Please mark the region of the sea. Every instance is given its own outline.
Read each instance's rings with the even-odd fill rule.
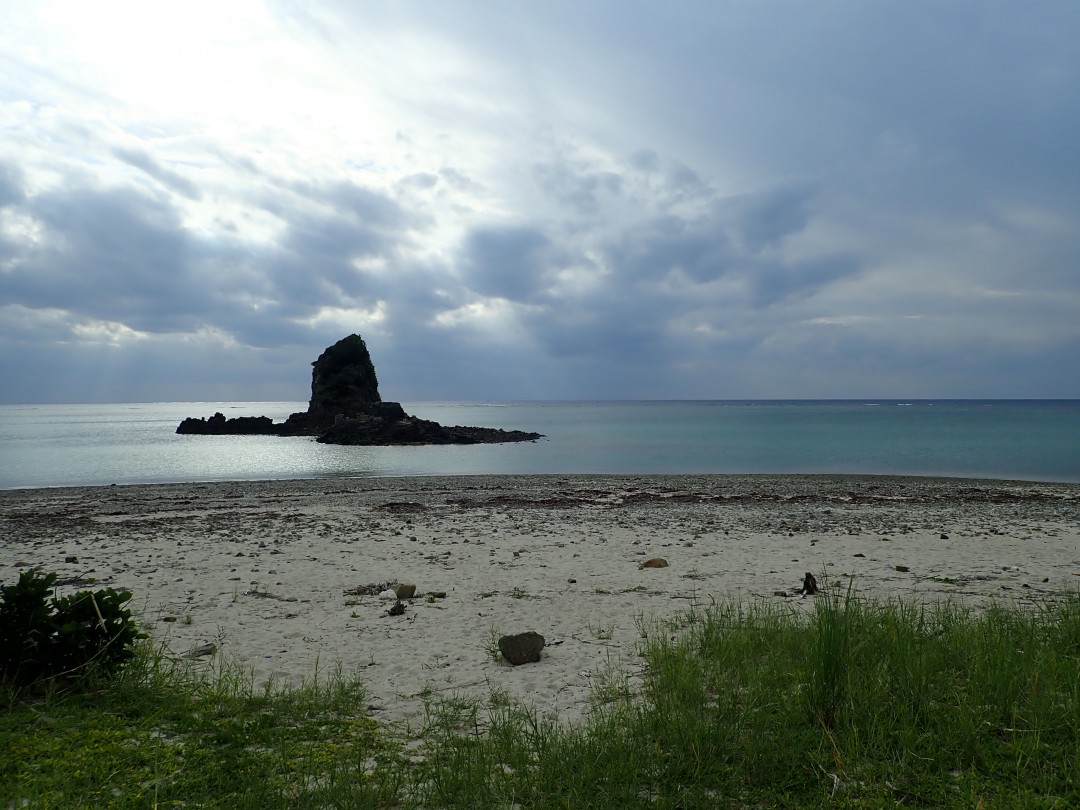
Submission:
[[[871,400],[534,402],[402,402],[408,413],[445,424],[527,430],[545,434],[540,441],[495,445],[390,447],[326,446],[306,437],[234,436],[179,436],[174,431],[182,418],[223,412],[226,416],[266,415],[277,421],[306,408],[303,402],[157,403],[0,406],[0,489],[154,483],[383,476],[610,473],[646,474],[799,473],[918,475],[1080,483],[1080,400]]]

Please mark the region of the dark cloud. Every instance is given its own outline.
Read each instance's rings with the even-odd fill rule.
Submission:
[[[452,167],[446,167],[440,170],[439,175],[443,179],[456,190],[466,192],[471,192],[476,191],[480,188],[479,184],[462,172]]]
[[[666,168],[664,179],[666,199],[669,204],[701,199],[712,195],[712,191],[706,182],[694,171],[687,166],[677,161],[672,161]]]
[[[122,161],[144,172],[168,188],[192,200],[201,200],[201,193],[196,185],[179,173],[167,169],[154,160],[152,156],[144,150],[118,147],[113,150],[113,154]]]
[[[190,243],[173,208],[166,202],[135,191],[118,189],[106,191],[80,190],[69,192],[52,191],[28,199],[24,211],[45,229],[45,239],[22,247],[8,272],[0,275],[0,289],[5,300],[34,308],[62,308],[98,318],[127,324],[130,328],[157,331],[193,328],[192,314],[200,308],[196,302],[211,297],[213,280],[196,277],[189,264]]]
[[[0,162],[0,208],[13,204],[21,202],[24,197],[22,185],[23,179],[20,172],[14,167]]]
[[[398,186],[406,189],[425,190],[435,187],[439,181],[439,177],[431,173],[422,172],[406,176],[398,181]]]
[[[858,262],[852,256],[835,256],[825,259],[782,264],[768,262],[755,266],[747,274],[751,305],[758,308],[772,306],[778,303],[810,296],[832,283],[857,276],[859,269]]]
[[[174,340],[142,340],[120,345],[103,342],[68,340],[63,343],[46,342],[14,342],[0,338],[0,352],[7,381],[0,402],[13,403],[120,402],[306,400],[310,383],[310,350],[284,347],[266,351],[235,344],[224,345],[210,337],[187,337]]]
[[[550,239],[538,228],[525,226],[487,227],[473,229],[466,237],[463,246],[462,267],[468,287],[480,295],[500,297],[518,301],[532,299],[545,285],[545,280],[554,268],[555,251]]]
[[[628,165],[640,172],[647,173],[660,171],[661,162],[659,154],[654,149],[643,149],[635,152],[627,158]]]
[[[595,300],[568,307],[554,307],[541,313],[528,316],[526,320],[536,341],[555,358],[589,358],[596,364],[615,363],[623,367],[653,367],[663,364],[669,356],[671,344],[667,337],[667,322],[671,312],[671,303],[660,296],[649,298],[616,290],[608,290]]]
[[[584,170],[561,161],[534,165],[533,172],[537,184],[548,194],[572,210],[583,215],[594,214],[599,210],[602,195],[619,195],[623,186],[623,177],[613,172]]]
[[[393,197],[346,181],[323,185],[309,183],[285,184],[278,191],[259,194],[258,204],[284,222],[284,230],[272,248],[264,250],[255,259],[257,276],[266,288],[266,297],[274,303],[262,312],[269,316],[299,318],[311,317],[320,307],[372,306],[381,298],[386,280],[362,268],[366,265],[397,265],[398,252],[409,245],[411,230],[423,226],[425,219],[416,213],[406,211]]]
[[[185,228],[178,212],[166,201],[133,189],[53,191],[28,200],[24,212],[45,229],[46,238],[39,243],[19,246],[9,271],[0,275],[0,290],[5,301],[32,309],[65,309],[80,318],[123,324],[132,329],[153,334],[194,332],[208,326],[260,346],[278,346],[303,340],[311,330],[298,324],[325,306],[346,306],[375,300],[368,279],[352,265],[355,259],[384,255],[395,242],[384,232],[359,223],[358,218],[329,212],[322,215],[277,209],[289,219],[286,231],[278,246],[254,252],[237,242],[202,239]]]
[[[608,262],[620,279],[630,280],[646,278],[659,278],[674,272],[681,273],[696,282],[705,282],[717,279],[731,269],[737,259],[721,222],[709,219],[688,220],[671,214],[657,217],[627,230],[605,250]]]
[[[408,220],[408,216],[397,201],[385,194],[350,182],[338,182],[322,187],[306,187],[308,195],[314,200],[326,202],[340,212],[352,214],[360,222],[373,229],[388,231],[399,231]]]
[[[662,157],[655,149],[637,150],[624,159],[623,164],[630,173],[638,175],[648,190],[650,203],[668,207],[691,201],[697,201],[714,196],[715,192],[705,180],[695,171],[680,161]]]
[[[805,228],[811,217],[810,202],[817,191],[811,184],[798,184],[783,187],[747,197],[723,203],[721,209],[731,209],[741,242],[750,251],[757,252],[769,247],[776,247],[784,238],[798,233]]]
[[[288,230],[281,242],[286,249],[294,253],[298,260],[307,266],[306,272],[318,274],[323,267],[332,266],[336,271],[347,265],[351,260],[381,256],[391,251],[395,244],[394,235],[380,229],[371,227],[365,222],[332,213],[320,216],[297,212],[292,214],[288,222]]]

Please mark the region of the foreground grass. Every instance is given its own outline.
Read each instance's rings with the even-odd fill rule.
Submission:
[[[358,683],[335,675],[294,690],[254,690],[250,681],[234,668],[207,672],[171,664],[155,651],[144,649],[119,679],[95,685],[87,691],[52,695],[31,702],[9,694],[6,711],[0,711],[0,808],[293,807],[387,807],[400,790],[395,769],[376,767],[393,749],[364,712],[363,690]]]
[[[997,607],[976,616],[956,607],[866,603],[832,590],[819,598],[816,611],[805,621],[775,606],[717,605],[650,628],[644,645],[649,672],[639,701],[612,704],[582,730],[560,731],[512,709],[495,716],[487,736],[447,735],[433,741],[430,771],[434,805],[557,807],[605,806],[692,807],[874,807],[904,805],[972,807],[1078,807],[1080,797],[1080,597],[1028,612]]]
[[[647,677],[635,697],[615,682],[603,691],[624,697],[599,705],[586,725],[568,730],[511,706],[488,712],[468,703],[434,706],[421,760],[403,758],[399,744],[363,718],[364,702],[359,685],[339,679],[289,693],[254,693],[244,681],[224,674],[200,680],[158,665],[134,669],[122,682],[86,695],[57,696],[37,704],[15,703],[0,715],[0,807],[27,797],[33,807],[567,807],[880,807],[885,806],[1006,807],[1080,807],[1080,595],[1037,609],[995,607],[975,615],[957,607],[870,603],[828,590],[808,617],[771,605],[718,604],[642,630]]]

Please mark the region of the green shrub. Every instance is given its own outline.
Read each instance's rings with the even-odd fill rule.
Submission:
[[[113,672],[132,658],[134,641],[146,635],[140,633],[125,604],[131,599],[131,592],[104,588],[95,592],[83,591],[59,598],[52,595],[57,576],[30,570],[21,574],[17,584],[0,587],[0,680],[18,685],[28,685],[47,678],[83,675],[90,671]]]

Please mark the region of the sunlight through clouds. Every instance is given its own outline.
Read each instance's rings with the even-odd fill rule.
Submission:
[[[381,362],[380,377],[420,398],[469,398],[466,385],[512,397],[619,398],[653,379],[672,398],[873,396],[876,379],[934,396],[1080,396],[1080,191],[1080,57],[1066,32],[1080,28],[1080,6],[988,7],[977,1],[877,5],[848,0],[814,8],[793,0],[688,6],[620,2],[520,4],[250,0],[206,2],[44,0],[0,5],[0,358],[31,354],[41,361],[0,366],[15,388],[32,389],[35,363],[77,364],[107,347],[114,370],[175,363],[194,345],[214,360],[189,381],[193,398],[247,398],[238,381],[254,365],[270,374],[259,390],[287,397],[295,380],[283,370],[350,332],[362,331]]]

